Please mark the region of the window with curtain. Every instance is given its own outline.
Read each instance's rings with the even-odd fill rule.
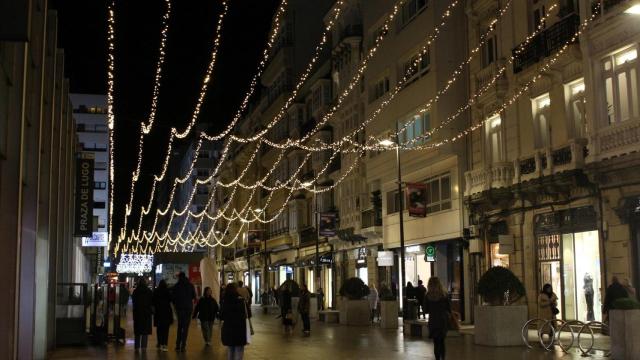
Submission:
[[[634,46],[619,51],[603,59],[602,64],[602,69],[607,115],[609,124],[625,121],[639,116],[638,93],[638,49]]]
[[[402,145],[414,139],[419,139],[406,146],[413,146],[426,143],[429,139],[428,137],[421,137],[431,129],[430,118],[430,112],[425,112],[412,115],[402,120],[398,121],[398,130],[406,129],[400,132],[399,136],[399,140]]]
[[[488,159],[491,163],[495,163],[500,162],[504,160],[503,149],[503,140],[501,119],[500,115],[496,115],[486,120],[485,124],[486,134],[486,141],[487,145]]]
[[[551,100],[548,92],[532,100],[532,106],[535,135],[535,144],[537,149],[549,147],[551,145],[550,134],[551,129],[550,126],[550,104]]]

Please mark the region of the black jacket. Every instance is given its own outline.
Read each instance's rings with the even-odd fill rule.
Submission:
[[[173,312],[170,304],[171,302],[171,295],[168,288],[160,289],[162,288],[156,288],[153,293],[154,319],[154,326],[168,326],[172,324],[173,320]]]
[[[212,297],[208,297],[202,296],[199,300],[194,310],[193,316],[194,320],[197,316],[201,321],[209,321],[213,322],[218,314],[219,307],[217,301]]]
[[[134,330],[134,334],[141,335],[147,335],[152,333],[152,317],[153,295],[151,290],[146,286],[138,286],[134,291],[132,295]]]
[[[194,286],[185,278],[180,280],[172,287],[172,301],[177,311],[178,310],[186,310],[193,311],[193,302],[196,298],[196,294]]]
[[[613,307],[613,303],[617,300],[621,298],[625,298],[629,296],[627,291],[623,285],[618,282],[614,282],[606,289],[604,302],[603,307],[603,312],[607,313]]]
[[[429,296],[425,296],[425,312],[429,314],[429,320],[428,325],[430,338],[441,338],[446,337],[447,331],[449,327],[449,318],[451,310],[449,301],[446,297],[436,300],[429,299]]]
[[[424,303],[427,290],[424,286],[425,285],[418,285],[420,286],[416,287],[414,293],[415,291],[416,297],[421,306]]]
[[[221,338],[223,345],[228,346],[243,346],[247,344],[247,331],[245,301],[242,297],[227,296],[223,299],[220,312],[222,321]]]

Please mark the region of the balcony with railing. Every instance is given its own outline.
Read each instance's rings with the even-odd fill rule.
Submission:
[[[465,191],[465,195],[468,196],[492,189],[508,187],[512,185],[514,173],[513,164],[508,162],[494,163],[488,168],[474,169],[465,173],[465,182],[466,186]]]
[[[636,118],[612,124],[597,131],[593,144],[593,156],[589,158],[589,161],[596,161],[615,157],[639,151],[640,149],[640,118]]]
[[[361,216],[361,233],[366,236],[373,234],[382,235],[382,224],[383,226],[381,209],[372,208],[362,211]]]
[[[571,13],[538,34],[534,37],[520,50],[520,45],[511,51],[514,57],[513,68],[513,72],[518,73],[533,65],[537,64],[543,59],[551,55],[562,47],[573,38],[578,29],[580,22],[579,14]],[[578,38],[574,39],[577,43]]]

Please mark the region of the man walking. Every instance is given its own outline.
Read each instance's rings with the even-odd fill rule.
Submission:
[[[189,326],[193,309],[193,302],[196,298],[195,288],[188,280],[183,272],[180,272],[178,276],[178,281],[172,290],[172,302],[173,302],[178,320],[177,325],[176,351],[185,352]]]

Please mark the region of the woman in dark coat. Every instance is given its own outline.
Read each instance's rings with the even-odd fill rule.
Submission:
[[[165,280],[161,280],[158,286],[153,293],[153,305],[155,310],[154,317],[154,325],[156,326],[157,336],[157,347],[162,351],[168,351],[168,334],[170,325],[173,323],[173,312],[170,304],[171,300],[171,295]]]
[[[293,329],[293,323],[292,300],[292,295],[291,291],[287,285],[281,286],[279,290],[280,298],[279,305],[280,303],[281,316],[285,334],[292,333]]]
[[[132,295],[134,329],[135,341],[135,350],[141,349],[146,351],[148,337],[152,332],[152,316],[153,296],[152,292],[148,287],[143,277],[139,281],[137,286]]]
[[[451,306],[439,278],[435,277],[431,277],[428,282],[427,289],[427,293],[425,297],[425,312],[429,314],[429,323],[428,321],[429,337],[434,341],[434,354],[436,360],[443,360],[445,357],[445,340],[449,325],[449,319],[451,311]]]
[[[221,338],[223,345],[228,346],[228,360],[243,359],[244,347],[247,343],[247,329],[246,318],[247,320],[246,304],[243,298],[239,295],[235,284],[228,284],[225,290],[224,297],[221,301],[220,317],[222,321]]]

